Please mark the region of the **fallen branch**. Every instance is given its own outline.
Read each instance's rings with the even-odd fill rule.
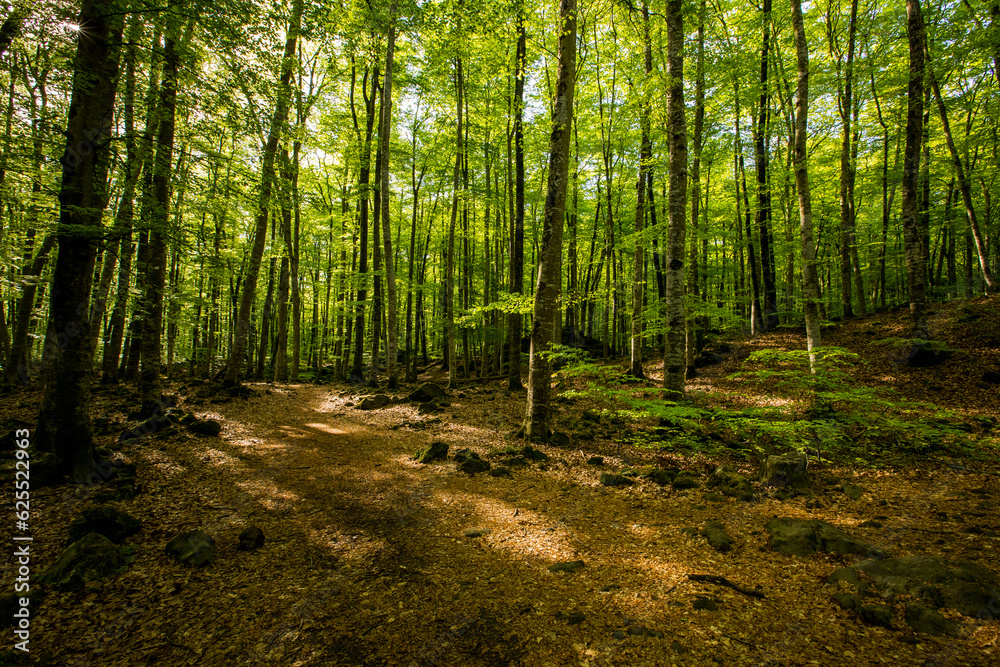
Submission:
[[[764,594],[756,590],[745,587],[735,583],[722,576],[697,574],[687,574],[688,580],[710,583],[725,586],[733,589],[745,595],[761,599],[765,598]]]

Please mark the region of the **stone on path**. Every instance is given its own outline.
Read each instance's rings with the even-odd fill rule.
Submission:
[[[238,537],[239,545],[239,550],[253,550],[258,548],[264,544],[265,538],[263,531],[259,527],[251,526],[243,530]]]
[[[434,441],[418,450],[413,457],[418,463],[425,464],[429,463],[434,460],[443,459],[447,459],[449,449],[449,445],[442,441]]]
[[[723,553],[730,551],[735,541],[726,531],[722,523],[712,520],[708,520],[705,524],[700,534],[707,539],[708,543],[718,552]]]
[[[363,397],[355,407],[356,410],[372,410],[384,407],[392,401],[386,394],[375,394],[377,395]]]
[[[121,549],[104,536],[97,533],[90,533],[71,544],[61,553],[55,562],[41,573],[39,579],[42,583],[59,589],[80,590],[88,583],[102,579],[112,574],[125,565],[125,559]]]
[[[437,384],[432,382],[425,382],[420,385],[412,392],[408,396],[409,400],[421,403],[425,403],[437,399],[443,398],[446,394],[445,390]]]
[[[882,557],[886,555],[872,545],[851,537],[825,521],[793,518],[774,518],[764,526],[771,534],[769,545],[772,550],[796,556],[805,556],[818,551],[834,553],[843,555],[854,554]]]
[[[780,488],[790,487],[796,489],[804,489],[810,484],[807,469],[807,458],[805,454],[795,452],[782,455],[771,455],[766,458],[760,472],[760,481],[766,486]]]
[[[488,462],[482,459],[479,454],[467,448],[463,448],[456,452],[454,458],[459,470],[472,475],[490,470],[491,466]]]
[[[176,558],[180,562],[198,566],[205,565],[211,562],[214,558],[217,550],[214,539],[202,530],[194,530],[177,536],[167,544],[165,551]]]

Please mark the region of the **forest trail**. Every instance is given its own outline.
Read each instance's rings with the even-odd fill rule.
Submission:
[[[414,405],[403,403],[374,411],[355,410],[358,392],[348,387],[254,385],[256,397],[193,409],[224,424],[222,438],[179,436],[151,440],[122,450],[138,465],[145,492],[120,507],[144,520],[144,529],[132,540],[135,561],[127,571],[79,593],[50,593],[39,612],[38,641],[59,665],[573,665],[857,664],[859,654],[885,664],[988,664],[998,636],[997,622],[979,624],[971,636],[960,640],[921,635],[905,644],[902,633],[860,624],[833,604],[823,579],[846,560],[829,554],[797,558],[769,551],[764,524],[775,515],[821,518],[898,555],[918,553],[997,564],[996,514],[985,503],[1000,492],[997,476],[946,469],[878,473],[824,469],[812,497],[745,503],[692,489],[676,490],[648,482],[624,489],[600,486],[599,473],[645,462],[671,463],[700,475],[714,466],[706,459],[624,448],[600,440],[567,448],[539,447],[551,460],[513,470],[513,478],[461,474],[450,460],[422,466],[411,455],[433,439],[487,454],[511,443],[503,438],[523,411],[523,397],[491,384],[466,383],[455,391],[440,423],[392,428],[418,419]],[[220,551],[206,568],[182,567],[163,555],[163,545],[178,533],[199,527],[215,537]],[[53,508],[38,542],[46,559],[53,559],[72,513],[57,504],[71,501],[66,487],[56,487],[42,502]],[[737,540],[733,551],[719,555],[700,538],[682,531],[718,519]],[[719,575],[764,593],[763,600],[686,578],[691,573]],[[260,526],[268,541],[257,551],[237,551],[237,534],[248,525]],[[835,489],[840,476],[864,486],[864,498],[854,502]],[[585,567],[571,572],[549,572],[549,565],[580,560]],[[715,601],[716,611],[691,608],[700,597]],[[604,454],[604,467],[585,464],[594,453]]]

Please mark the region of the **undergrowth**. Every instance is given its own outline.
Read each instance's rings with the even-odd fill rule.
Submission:
[[[759,393],[782,400],[780,405],[738,409],[719,406],[718,395],[691,394],[682,404],[664,400],[662,390],[624,374],[619,367],[593,362],[577,351],[558,350],[554,354],[564,365],[557,375],[563,387],[571,383],[576,388],[564,390],[561,395],[570,399],[588,397],[604,407],[600,413],[618,425],[614,440],[634,446],[754,458],[779,451],[802,450],[827,461],[876,468],[914,458],[935,455],[971,458],[996,457],[1000,450],[1000,440],[989,435],[996,421],[982,417],[969,424],[959,415],[932,404],[905,399],[890,389],[859,386],[850,372],[864,362],[857,354],[839,347],[824,347],[812,371],[808,351],[761,350],[747,357],[740,371],[728,377],[746,394]]]

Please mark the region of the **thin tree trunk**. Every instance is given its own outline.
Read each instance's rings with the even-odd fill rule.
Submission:
[[[513,294],[523,294],[524,210],[524,146],[523,123],[524,93],[526,62],[526,35],[523,1],[517,4],[517,29],[518,39],[516,49],[514,95],[514,124],[513,128],[515,161],[514,186],[514,208],[512,212],[512,221],[513,233],[510,240],[510,264],[509,291]],[[522,317],[520,312],[510,312],[509,317],[509,370],[508,390],[518,391],[523,388],[521,377],[522,370],[521,355]]]
[[[382,134],[380,138],[382,149],[382,170],[380,175],[384,256],[386,279],[387,325],[387,344],[386,348],[388,388],[393,391],[398,388],[397,354],[398,336],[395,264],[391,233],[389,197],[389,166],[390,162],[389,145],[391,130],[393,63],[396,34],[396,18],[397,6],[394,1],[390,7],[390,20],[383,90],[382,113]]]
[[[239,384],[240,370],[246,351],[256,287],[265,245],[271,196],[275,178],[274,163],[280,135],[288,114],[291,94],[290,80],[295,64],[295,55],[302,10],[302,0],[294,0],[287,33],[279,81],[277,102],[271,118],[268,137],[264,149],[261,171],[261,186],[254,230],[254,244],[251,251],[244,281],[234,333],[233,343],[227,364],[224,383],[230,387]]]

